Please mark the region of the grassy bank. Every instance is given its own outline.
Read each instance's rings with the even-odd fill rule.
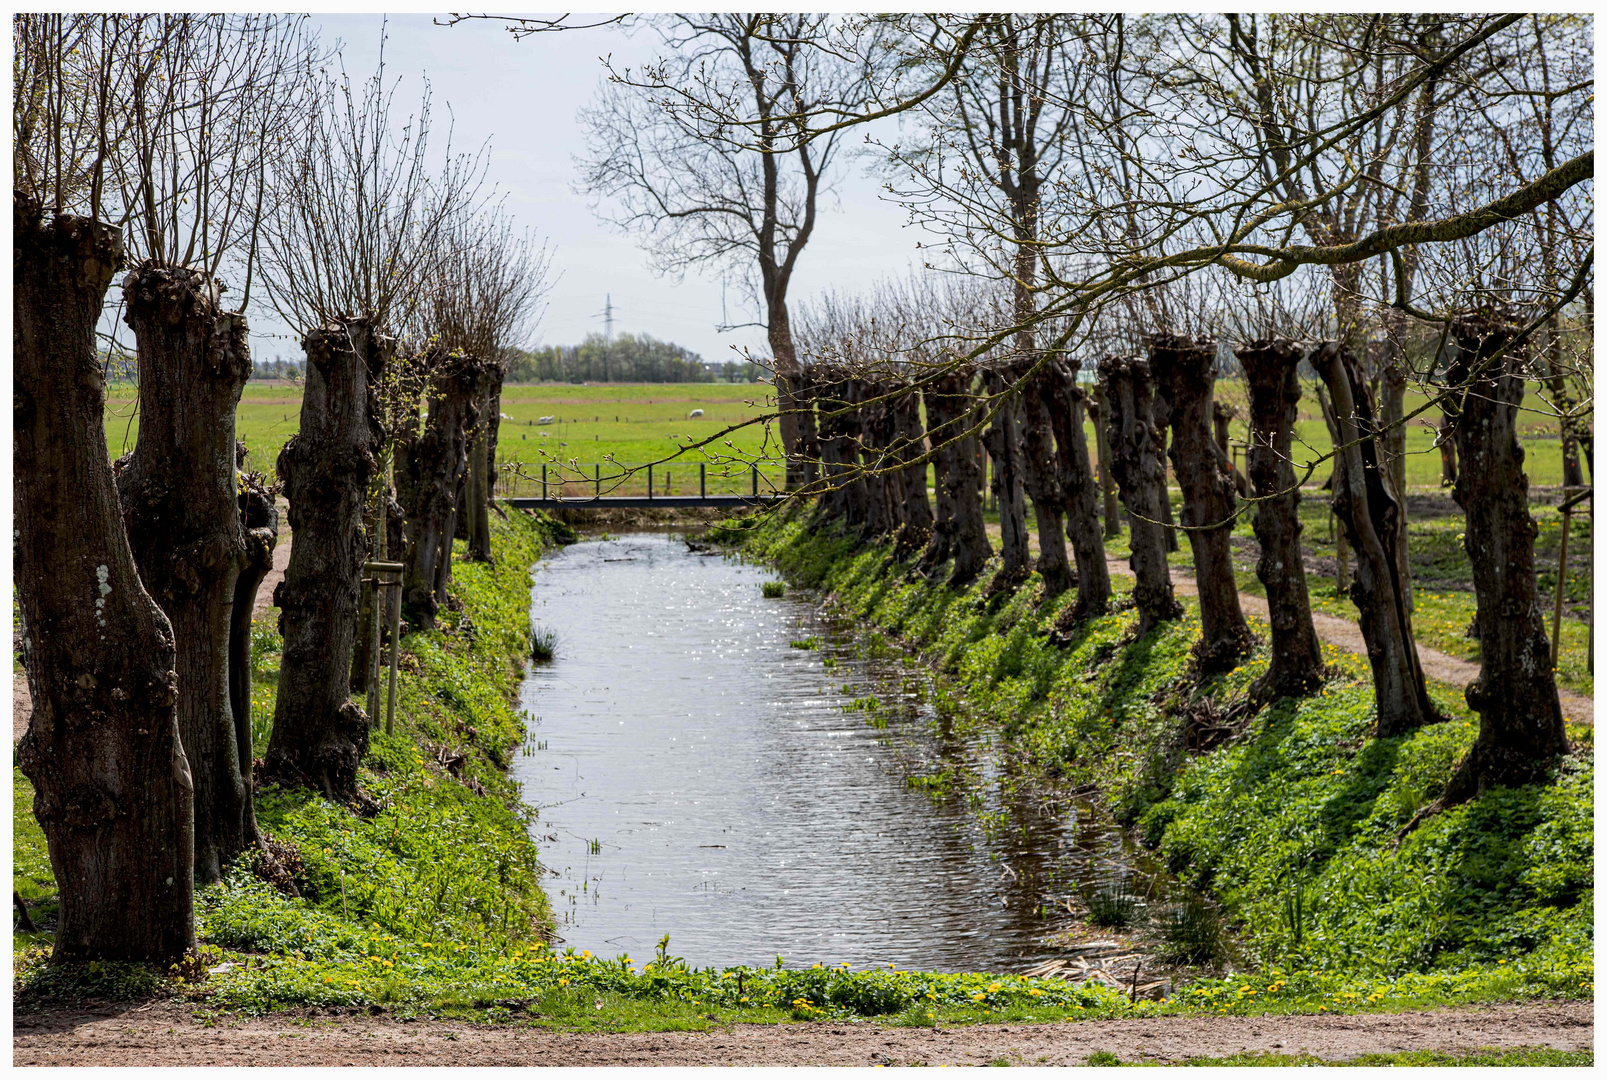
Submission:
[[[379,808],[365,817],[303,789],[265,788],[256,797],[259,827],[284,852],[300,896],[285,895],[258,875],[251,859],[237,861],[221,883],[197,895],[198,933],[205,945],[195,970],[229,964],[203,981],[211,999],[249,1006],[418,997],[432,978],[448,985],[464,965],[535,948],[551,924],[536,851],[528,835],[529,814],[505,768],[525,737],[515,697],[530,644],[528,609],[529,569],[547,547],[569,535],[565,526],[517,512],[506,523],[493,516],[494,564],[455,563],[452,596],[438,629],[404,637],[395,734],[375,731],[359,782]],[[13,939],[18,989],[28,992],[159,989],[164,976],[125,965],[55,971],[45,964],[47,934]],[[14,769],[14,888],[26,898],[49,897],[55,890],[42,835],[31,814],[32,788]],[[257,757],[265,751],[278,675],[280,639],[271,620],[259,620],[253,640],[253,725]],[[36,918],[50,919],[48,900],[36,909]]]
[[[1383,849],[1392,824],[1420,803],[1472,733],[1467,717],[1384,747],[1365,738],[1370,697],[1358,671],[1337,676],[1324,697],[1264,714],[1247,736],[1203,757],[1174,750],[1191,622],[1133,644],[1122,642],[1131,612],[1100,620],[1067,649],[1046,645],[1029,590],[991,609],[978,593],[913,587],[872,547],[806,535],[792,522],[771,522],[743,539],[800,583],[823,587],[881,637],[917,645],[939,671],[943,705],[959,727],[1003,732],[1049,776],[1094,784],[1188,876],[1210,889],[1259,960],[1253,971],[1198,981],[1167,1002],[1137,1001],[1104,986],[991,974],[783,967],[692,970],[665,943],[656,956],[608,958],[551,946],[528,814],[504,768],[525,734],[512,697],[529,644],[528,569],[557,530],[518,513],[495,525],[495,565],[455,565],[461,611],[449,611],[440,630],[408,637],[396,736],[376,735],[362,781],[381,809],[365,819],[303,791],[264,790],[257,805],[264,830],[296,851],[301,898],[286,897],[243,865],[198,898],[205,951],[178,976],[124,965],[50,969],[41,938],[19,938],[14,968],[24,1008],[54,996],[184,994],[207,1014],[313,1007],[518,1021],[579,1030],[700,1029],[726,1023],[869,1019],[906,1026],[1167,1014],[1385,1010],[1536,995],[1590,996],[1591,776],[1587,744],[1558,785],[1485,801],[1433,821],[1393,854]],[[19,787],[15,885],[49,889],[49,866]],[[259,683],[253,725],[265,739],[278,667],[278,636],[262,626],[253,658]],[[1223,703],[1258,671],[1259,659],[1205,691]]]
[[[1181,995],[1201,1008],[1344,1008],[1529,996],[1593,997],[1593,752],[1591,728],[1571,728],[1575,750],[1548,785],[1501,790],[1430,819],[1396,847],[1395,835],[1439,790],[1476,734],[1476,721],[1453,688],[1431,690],[1450,720],[1401,738],[1374,739],[1372,691],[1363,659],[1331,650],[1333,677],[1316,697],[1273,703],[1210,752],[1189,752],[1190,732],[1219,724],[1267,664],[1263,650],[1233,673],[1198,685],[1188,671],[1188,652],[1200,629],[1192,599],[1188,618],[1132,641],[1137,612],[1124,610],[1084,625],[1065,645],[1051,644],[1046,633],[1069,596],[1038,607],[1036,577],[1011,597],[989,603],[983,582],[962,592],[932,587],[891,562],[886,549],[841,536],[810,534],[794,515],[728,535],[802,585],[823,590],[837,610],[860,625],[874,648],[881,637],[921,654],[938,676],[938,706],[956,728],[998,731],[1050,781],[1093,786],[1175,873],[1209,894],[1252,972],[1196,984]],[[1117,578],[1118,599],[1132,582]]]

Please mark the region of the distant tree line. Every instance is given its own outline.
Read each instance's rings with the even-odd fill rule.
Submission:
[[[270,360],[254,360],[251,376],[252,379],[272,379],[301,380],[305,374],[305,361],[276,357]]]
[[[591,334],[579,345],[552,345],[534,351],[514,350],[507,379],[516,382],[647,382],[666,383],[755,382],[761,377],[761,369],[752,362],[705,363],[700,355],[680,345],[659,340],[647,334],[625,334],[608,341],[602,334]]]

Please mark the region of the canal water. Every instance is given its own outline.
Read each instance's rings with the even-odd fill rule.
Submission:
[[[678,535],[628,534],[577,542],[537,565],[532,592],[532,623],[557,634],[556,659],[533,666],[521,690],[529,736],[513,770],[538,813],[533,829],[549,872],[547,886],[563,944],[601,955],[649,959],[667,934],[670,952],[695,966],[849,964],[950,971],[1020,971],[1057,954],[1043,940],[1072,921],[1067,899],[1083,887],[1118,879],[1153,895],[1160,880],[1124,835],[1078,800],[1047,801],[1014,781],[1008,760],[986,735],[959,740],[934,707],[922,670],[899,654],[866,657],[851,631],[824,618],[811,595],[764,598],[761,587],[774,573],[731,556],[696,552]],[[909,782],[947,769],[971,780],[945,788]]]

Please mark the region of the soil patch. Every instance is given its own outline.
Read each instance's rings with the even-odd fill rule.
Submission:
[[[479,1025],[444,1021],[400,1021],[388,1016],[278,1016],[197,1021],[192,1007],[163,1002],[150,1005],[16,1012],[13,1065],[792,1065],[990,1064],[1079,1065],[1097,1050],[1115,1054],[1124,1061],[1175,1062],[1192,1057],[1250,1053],[1313,1054],[1336,1062],[1365,1054],[1422,1050],[1464,1052],[1480,1048],[1540,1047],[1575,1051],[1593,1048],[1593,1007],[1589,1002],[1490,1006],[1394,1014],[1238,1017],[1177,1017],[924,1029],[836,1023],[737,1026],[703,1032],[600,1034],[551,1032],[520,1024]]]

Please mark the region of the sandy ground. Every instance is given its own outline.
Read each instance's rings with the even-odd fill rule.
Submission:
[[[884,1028],[871,1024],[744,1025],[702,1033],[568,1034],[511,1025],[476,1025],[439,1021],[400,1022],[387,1016],[219,1018],[210,1027],[194,1019],[191,1008],[161,1002],[150,1006],[19,1013],[15,1016],[13,1065],[803,1065],[984,1064],[1001,1061],[1022,1065],[1078,1065],[1095,1051],[1108,1051],[1123,1059],[1163,1062],[1244,1052],[1309,1053],[1339,1061],[1374,1052],[1532,1047],[1572,1050],[1593,1049],[1593,1012],[1590,1003],[1500,1006],[1387,1015],[1275,1017],[1166,1017],[1130,1020],[928,1029]]]

